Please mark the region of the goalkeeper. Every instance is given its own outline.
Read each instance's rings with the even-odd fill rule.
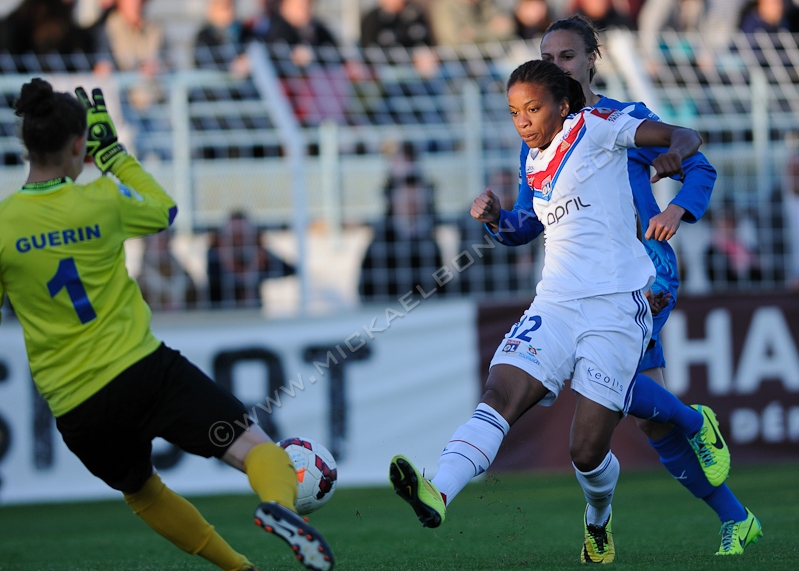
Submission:
[[[121,493],[134,512],[154,530],[188,553],[197,554],[226,571],[255,570],[254,565],[230,546],[190,503],[165,486],[151,464],[151,440],[159,435],[189,453],[218,458],[246,473],[261,502],[255,512],[257,524],[286,541],[308,569],[332,569],[334,556],[324,538],[293,511],[297,478],[290,458],[257,425],[241,426],[247,410],[232,394],[218,386],[178,352],[157,341],[150,329],[151,314],[135,281],[126,273],[123,243],[127,238],[155,233],[171,225],[178,208],[162,188],[119,143],[100,90],[94,89],[91,101],[80,86],[76,91],[78,98],[54,91],[49,83],[37,78],[24,85],[14,106],[21,119],[21,138],[31,163],[26,185],[0,203],[0,300],[7,294],[22,324],[30,366],[36,387],[49,404],[65,442],[90,472]],[[104,174],[112,173],[122,184],[105,176],[85,185],[75,184],[87,152]]]

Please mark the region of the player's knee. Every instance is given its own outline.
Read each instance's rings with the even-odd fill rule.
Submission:
[[[572,462],[577,469],[582,472],[588,472],[593,470],[599,466],[607,455],[608,449],[601,449],[588,443],[582,442],[573,442],[570,446],[570,451]]]
[[[134,495],[142,491],[145,486],[153,475],[154,471],[152,464],[148,462],[137,466],[119,479],[114,481],[106,480],[106,483],[112,488],[122,492],[127,495]]]

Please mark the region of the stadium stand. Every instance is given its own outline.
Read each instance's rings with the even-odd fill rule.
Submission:
[[[0,154],[3,158],[1,197],[13,192],[26,176],[10,103],[24,81],[42,73],[62,91],[78,85],[102,85],[112,106],[122,110],[121,137],[172,194],[182,208],[170,249],[196,282],[199,308],[209,307],[205,257],[209,232],[222,226],[230,212],[245,211],[275,253],[296,267],[297,277],[263,282],[264,311],[282,314],[327,312],[360,303],[357,284],[362,258],[384,209],[382,186],[390,167],[383,150],[387,143],[409,142],[415,146],[422,175],[436,187],[437,238],[445,264],[450,266],[464,247],[459,230],[472,199],[488,185],[488,173],[517,169],[519,141],[508,116],[504,82],[511,70],[524,61],[538,56],[538,40],[473,45],[406,48],[358,48],[349,39],[346,17],[332,29],[342,40],[340,47],[320,46],[309,66],[296,66],[286,46],[255,44],[246,47],[251,72],[248,78],[229,73],[220,62],[230,61],[246,48],[229,45],[193,52],[194,39],[204,20],[205,3],[195,0],[185,3],[153,2],[154,14],[162,21],[167,34],[169,71],[152,78],[163,96],[144,110],[129,104],[124,92],[138,80],[137,73],[117,72],[108,77],[92,76],[90,55],[44,55],[0,53]],[[706,268],[712,238],[710,221],[683,226],[673,241],[684,269],[684,291],[695,293],[787,288],[798,282],[791,224],[796,185],[788,162],[799,153],[799,49],[791,33],[734,35],[721,47],[697,33],[658,32],[654,50],[633,32],[616,30],[606,33],[596,90],[618,99],[643,101],[666,121],[694,127],[705,137],[703,150],[719,172],[710,212],[734,213],[736,235],[754,251],[761,269],[757,280],[709,278]],[[483,297],[530,296],[517,287],[476,284],[470,278],[470,286],[452,289]],[[666,203],[674,188],[666,182],[656,186],[659,200]],[[129,265],[134,276],[140,264],[132,254]],[[324,2],[319,14],[329,14],[330,6]],[[131,254],[144,249],[133,244]]]

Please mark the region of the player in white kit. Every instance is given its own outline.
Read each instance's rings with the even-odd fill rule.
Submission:
[[[619,462],[609,449],[613,431],[628,409],[635,372],[651,336],[652,316],[644,295],[655,278],[655,268],[636,234],[637,222],[627,170],[627,149],[636,146],[668,147],[655,161],[653,181],[682,172],[681,161],[697,152],[702,140],[695,131],[654,121],[640,119],[608,109],[582,109],[585,103],[582,87],[551,62],[531,61],[519,66],[508,79],[508,106],[518,133],[531,149],[524,173],[533,192],[533,212],[503,211],[491,192],[474,199],[471,216],[506,234],[533,220],[546,239],[544,267],[533,303],[497,348],[481,402],[470,420],[456,430],[440,457],[438,473],[431,482],[404,456],[396,456],[391,462],[389,476],[396,492],[413,507],[423,526],[436,527],[445,520],[446,507],[471,479],[488,469],[512,423],[535,404],[551,405],[569,378],[577,399],[570,439],[570,455],[586,498],[590,519],[603,522],[598,540],[586,541],[586,560],[610,563],[615,555],[611,535],[611,502],[619,473]]]

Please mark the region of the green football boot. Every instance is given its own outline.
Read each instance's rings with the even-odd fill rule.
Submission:
[[[425,527],[435,528],[441,525],[445,519],[446,507],[443,497],[436,487],[416,469],[406,457],[399,455],[393,458],[390,465],[389,478],[397,494],[411,505],[419,519]]]
[[[708,480],[713,486],[719,486],[726,480],[730,470],[730,452],[721,434],[715,413],[709,407],[702,405],[690,405],[696,410],[703,415],[703,424],[701,428],[693,437],[688,440],[695,453]]]
[[[746,546],[752,543],[757,543],[763,535],[761,523],[747,507],[747,517],[744,521],[735,522],[731,520],[723,523],[721,527],[720,534],[722,537],[720,548],[716,555],[721,556],[742,554]]]

